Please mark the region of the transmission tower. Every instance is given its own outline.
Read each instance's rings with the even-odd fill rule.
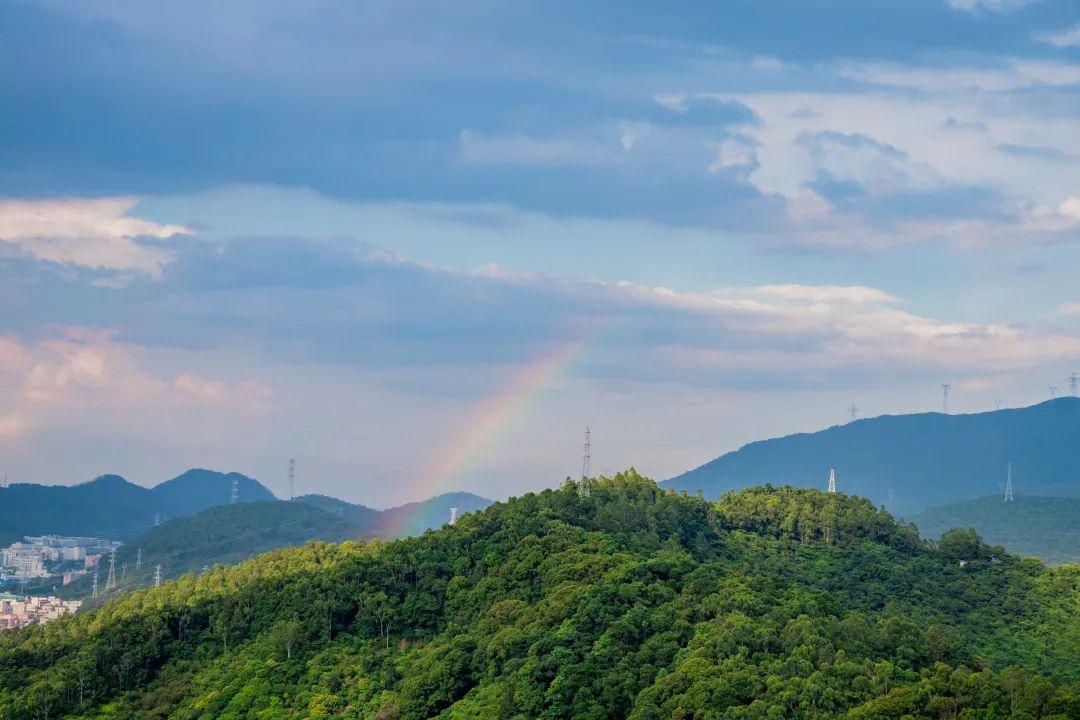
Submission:
[[[590,471],[591,457],[591,432],[588,425],[585,429],[582,462],[582,470],[581,474],[583,480],[588,477]]]
[[[830,470],[827,493],[837,493],[836,482],[836,477],[834,468],[830,468]]]
[[[288,465],[289,500],[292,501],[295,499],[295,459],[290,459]]]
[[[136,566],[136,570],[142,569],[141,568],[141,548],[138,548],[137,551]]]
[[[105,587],[105,592],[116,588],[115,562],[116,556],[116,552],[115,549],[111,551],[109,565]]]
[[[160,587],[162,578],[161,573],[161,565],[157,564],[155,567],[154,578],[154,587],[156,588]]]
[[[92,599],[96,599],[98,596],[98,583],[99,579],[98,570],[95,565],[95,571],[92,580]]]
[[[1080,375],[1076,372],[1072,372],[1067,378],[1069,385],[1071,396],[1076,397],[1078,394],[1078,385],[1080,385]]]
[[[231,482],[229,502],[231,504],[236,504],[238,501],[238,479],[234,477]]]
[[[1054,399],[1056,396],[1057,388],[1056,384],[1048,386],[1050,399]]]
[[[849,421],[853,421],[858,418],[859,409],[853,402],[848,409]]]
[[[1012,464],[1010,461],[1007,466],[1007,480],[1004,497],[1004,502],[1014,502],[1012,475]]]
[[[942,408],[944,413],[948,413],[948,408],[949,394],[951,389],[951,385],[947,383],[941,384],[943,392]]]
[[[458,517],[458,513],[459,509],[456,507],[452,507],[448,509],[450,514],[449,525],[455,525],[457,521]]]
[[[2,485],[5,490],[8,486],[8,475],[5,473],[3,477],[3,481]]]

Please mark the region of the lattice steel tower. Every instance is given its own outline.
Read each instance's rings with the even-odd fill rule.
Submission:
[[[1012,475],[1012,465],[1010,461],[1007,466],[1007,480],[1004,497],[1004,502],[1014,502]]]
[[[836,481],[835,468],[830,468],[830,470],[827,493],[837,493]]]
[[[295,498],[295,459],[289,459],[288,468],[289,501],[293,501]]]
[[[582,470],[581,475],[582,479],[586,479],[588,476],[590,471],[591,457],[591,432],[589,426],[586,426],[585,430],[582,463]]]

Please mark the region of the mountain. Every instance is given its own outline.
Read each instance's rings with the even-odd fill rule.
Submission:
[[[336,514],[361,527],[376,527],[375,535],[385,538],[394,538],[421,534],[426,530],[438,528],[448,522],[451,508],[457,508],[460,515],[484,509],[491,504],[491,500],[466,492],[453,492],[443,494],[423,501],[410,503],[380,511],[361,505],[352,504],[329,496],[312,494],[298,497],[297,500]]]
[[[1044,497],[1017,495],[1014,502],[1005,503],[999,494],[935,508],[913,515],[909,519],[917,526],[924,537],[936,538],[952,527],[972,527],[989,542],[1002,545],[1009,551],[1020,555],[1038,557],[1050,563],[1080,563],[1080,498]]]
[[[729,494],[716,503],[664,489],[631,472],[500,502],[431,533],[393,542],[310,544],[122,596],[95,611],[0,635],[0,717],[10,720],[59,717],[82,718],[377,718],[381,720],[569,718],[651,720],[674,718],[984,718],[1078,718],[1080,708],[1080,566],[1049,568],[988,546],[973,532],[953,530],[934,546],[866,500],[808,489],[765,487]]]
[[[751,443],[665,482],[666,486],[717,497],[725,491],[770,482],[790,483],[798,486],[825,488],[830,467],[836,469],[839,488],[908,514],[936,506],[986,495],[1004,489],[1007,463],[1012,462],[1016,491],[1027,495],[1080,495],[1080,398],[1064,397],[1029,407],[963,415],[930,413],[869,418],[822,430]]]
[[[127,539],[153,525],[156,518],[188,516],[208,508],[228,502],[233,480],[237,481],[240,501],[274,500],[273,494],[258,482],[238,473],[221,473],[207,470],[193,469],[151,488],[134,484],[117,475],[103,475],[91,481],[72,486],[50,486],[31,484],[14,484],[0,490],[0,534],[18,537],[29,535],[51,534],[106,537],[114,539]]]

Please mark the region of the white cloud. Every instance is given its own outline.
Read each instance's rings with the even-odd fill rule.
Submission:
[[[1038,2],[1038,0],[946,0],[946,4],[950,7],[954,9],[970,12],[975,12],[985,10],[1001,13],[1005,13],[1020,9],[1028,5]]]
[[[156,277],[171,259],[171,254],[162,249],[138,243],[136,238],[147,237],[162,239],[191,231],[179,225],[161,224],[128,215],[138,201],[130,196],[92,199],[71,198],[44,200],[0,200],[0,240],[10,243],[31,256],[43,260],[111,270],[144,272]]]
[[[1040,41],[1044,42],[1059,48],[1073,47],[1080,46],[1080,23],[1070,28],[1061,31],[1036,33],[1035,38]]]
[[[67,415],[82,412],[99,413],[108,410],[122,414],[136,410],[154,409],[163,411],[182,406],[195,406],[248,413],[259,413],[267,409],[274,394],[270,387],[258,381],[227,382],[208,379],[192,372],[181,372],[174,377],[147,369],[143,361],[146,352],[143,348],[114,340],[112,332],[70,326],[57,336],[30,342],[11,336],[0,336],[0,389],[4,403],[0,408],[0,435],[19,435],[40,413],[57,412]]]

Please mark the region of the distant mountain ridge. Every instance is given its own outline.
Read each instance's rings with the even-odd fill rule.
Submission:
[[[239,502],[276,500],[272,492],[255,480],[239,473],[224,473],[203,469],[191,469],[152,488],[137,485],[117,475],[102,475],[90,481],[71,486],[55,486],[21,483],[0,489],[0,535],[20,537],[27,535],[49,534],[98,536],[121,539],[133,536],[152,526],[157,518],[190,516],[208,508],[228,503],[233,481],[237,482]]]
[[[460,515],[481,510],[492,504],[491,500],[466,492],[450,492],[422,501],[414,502],[380,511],[361,505],[354,504],[325,495],[301,495],[297,500],[314,506],[349,520],[355,527],[374,528],[373,534],[386,539],[421,534],[426,530],[440,527],[448,521],[451,508],[457,508]]]
[[[998,492],[1004,487],[1007,463],[1012,462],[1017,494],[1080,496],[1080,398],[1064,397],[1028,407],[962,415],[928,413],[867,418],[815,432],[798,434],[750,443],[663,483],[667,487],[695,492],[700,489],[708,497],[717,497],[726,491],[767,483],[825,488],[830,467],[836,467],[839,488],[899,511],[911,512]]]

